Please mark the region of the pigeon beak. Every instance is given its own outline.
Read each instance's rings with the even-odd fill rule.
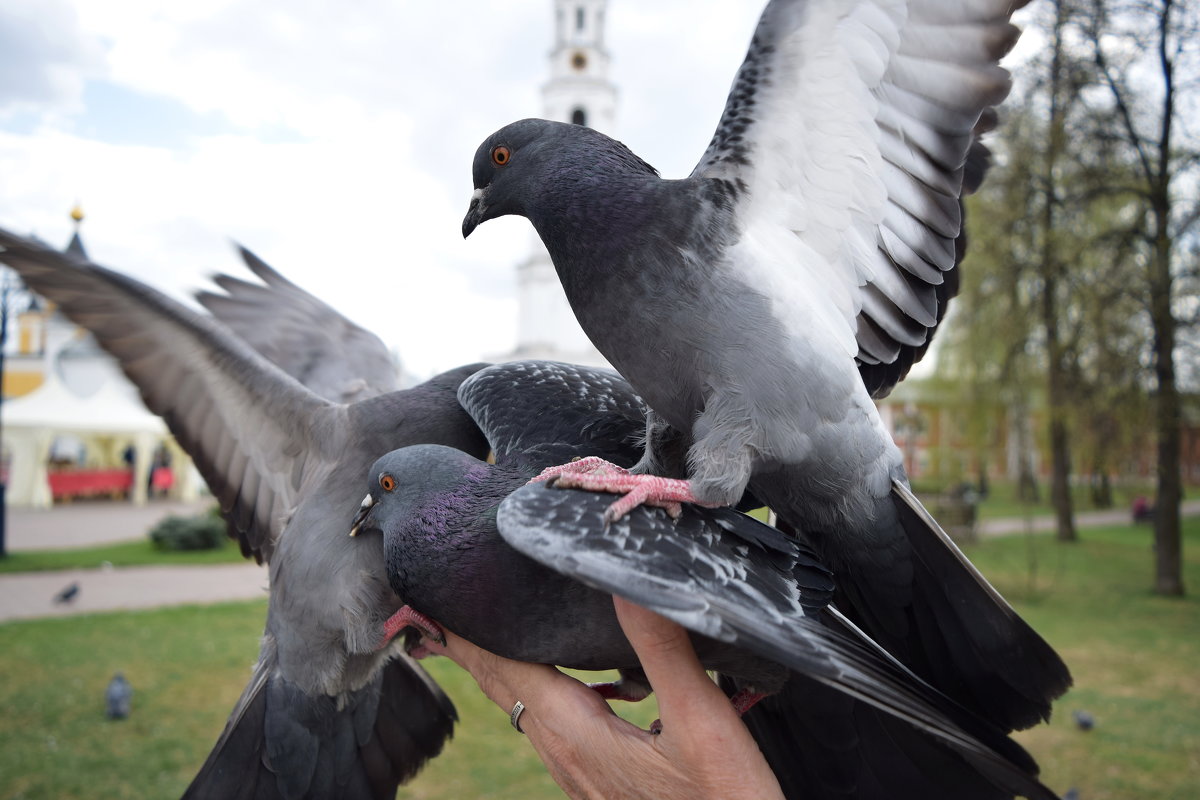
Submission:
[[[363,500],[353,521],[349,535],[353,537],[357,536],[368,515],[375,505],[375,501],[372,495],[368,494]]]
[[[462,229],[463,239],[467,238],[484,219],[484,215],[487,207],[484,202],[485,194],[485,189],[479,187],[472,194],[467,214],[463,220]]]

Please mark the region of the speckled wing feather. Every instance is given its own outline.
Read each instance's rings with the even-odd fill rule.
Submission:
[[[263,283],[255,283],[227,275],[216,275],[213,279],[226,293],[205,291],[197,293],[196,300],[219,320],[266,358],[317,394],[335,402],[348,403],[397,390],[397,367],[386,346],[377,336],[352,322],[324,302],[288,280],[247,249],[242,246],[239,251],[247,266]]]
[[[1018,32],[1007,19],[1023,3],[1010,0],[859,0],[772,0],[764,11],[713,139],[692,175],[726,180],[738,189],[736,218],[741,241],[731,247],[730,260],[735,266],[753,264],[767,273],[747,275],[753,285],[768,286],[779,302],[788,303],[788,286],[823,294],[820,323],[836,327],[873,395],[885,395],[924,352],[957,286],[956,268],[963,254],[961,196],[978,186],[988,155],[976,137],[995,121],[991,108],[1009,93],[1009,75],[996,63],[1015,43]],[[751,253],[771,249],[780,257],[765,267],[761,258],[738,257],[739,246]]]
[[[459,388],[459,401],[487,437],[499,461],[513,457],[548,467],[579,455],[597,455],[624,466],[631,466],[641,455],[640,437],[644,435],[646,408],[626,381],[613,371],[550,361],[519,361],[491,366],[469,377]]]
[[[240,535],[243,552],[267,561],[303,481],[322,466],[321,454],[338,452],[337,419],[345,410],[320,398],[272,365],[221,326],[143,284],[97,265],[81,262],[37,242],[0,230],[0,261],[12,267],[33,290],[55,303],[68,318],[91,331],[100,345],[117,359],[122,369],[139,390],[148,408],[163,418],[184,449],[189,452]]]
[[[822,610],[833,587],[831,575],[798,542],[737,512],[686,507],[682,519],[672,522],[662,510],[639,508],[606,528],[602,517],[613,496],[557,489],[538,483],[513,492],[500,506],[496,520],[502,537],[518,551],[593,588],[619,595],[670,618],[694,632],[744,647],[900,720],[930,736],[988,775],[1035,799],[1055,796],[1029,775],[1030,760],[1020,748],[993,730],[988,744],[963,728],[954,718],[967,713],[924,683],[832,610]],[[833,625],[824,615],[834,614]]]

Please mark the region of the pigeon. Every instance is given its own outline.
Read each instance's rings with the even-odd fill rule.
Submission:
[[[989,157],[978,137],[996,122],[994,107],[1010,91],[1009,75],[996,63],[1018,38],[1008,16],[1022,3],[1009,0],[896,0],[771,0],[764,10],[712,141],[689,177],[667,181],[624,145],[586,127],[529,118],[507,125],[482,141],[472,164],[474,191],[462,226],[465,237],[486,220],[509,214],[526,216],[546,245],[573,311],[591,341],[650,407],[647,449],[629,473],[589,463],[570,474],[570,486],[629,493],[608,512],[610,522],[640,502],[730,505],[749,487],[791,531],[804,530],[838,578],[837,605],[878,643],[939,689],[1004,729],[1022,729],[1049,718],[1052,703],[1072,682],[1058,653],[1022,620],[957,548],[911,492],[899,452],[874,405],[922,357],[956,287],[963,252],[962,197],[981,182]],[[667,476],[654,444],[665,426],[688,452],[686,476]]]
[[[410,390],[380,394],[347,404],[319,396],[274,365],[221,324],[124,275],[69,257],[40,243],[0,230],[0,260],[17,271],[30,288],[56,303],[64,314],[93,333],[192,457],[238,535],[243,553],[269,563],[270,589],[267,617],[259,658],[222,734],[185,796],[191,798],[390,798],[404,781],[441,750],[458,717],[447,696],[400,647],[378,648],[378,628],[400,605],[388,585],[381,546],[346,539],[343,522],[356,506],[362,472],[382,453],[410,444],[435,441],[481,456],[487,453],[486,440],[457,402],[456,387],[482,364],[454,369]]]
[[[227,275],[215,275],[213,280],[224,292],[201,291],[196,294],[197,301],[216,318],[267,359],[320,396],[337,402],[348,403],[400,389],[396,365],[386,345],[375,335],[349,320],[320,300],[294,284],[245,247],[238,247],[245,264],[263,283],[255,283]]]
[[[488,367],[462,382],[459,399],[490,439],[494,464],[442,445],[412,445],[384,455],[367,471],[367,494],[349,528],[357,538],[383,537],[389,582],[406,604],[385,626],[382,639],[408,629],[437,640],[444,626],[483,648],[508,658],[586,669],[620,669],[621,681],[596,687],[605,697],[632,700],[644,697],[649,689],[614,614],[610,594],[618,593],[688,626],[701,662],[769,694],[793,685],[812,701],[830,705],[830,715],[816,726],[815,737],[775,743],[796,758],[827,735],[819,729],[835,723],[851,731],[825,765],[790,766],[790,777],[808,779],[793,796],[908,797],[1055,797],[1035,779],[1036,765],[1018,745],[931,688],[879,648],[828,605],[834,587],[830,575],[804,543],[732,510],[689,507],[674,521],[661,510],[639,509],[605,529],[602,518],[611,497],[529,483],[545,466],[585,453],[629,464],[638,458],[645,407],[622,379],[606,371],[550,362],[519,362]]]
[[[133,692],[132,686],[124,676],[122,672],[117,671],[108,685],[105,693],[106,705],[106,714],[109,719],[124,719],[128,717],[131,711],[131,703]]]
[[[82,586],[76,581],[69,584],[53,596],[54,604],[69,604],[75,602],[80,592]]]
[[[1091,713],[1084,710],[1073,710],[1072,716],[1077,728],[1085,732],[1093,729],[1096,723],[1095,718]]]

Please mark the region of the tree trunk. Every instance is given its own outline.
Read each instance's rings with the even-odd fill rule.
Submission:
[[[1052,40],[1053,49],[1049,91],[1050,108],[1049,133],[1042,178],[1045,197],[1043,212],[1042,253],[1042,266],[1044,277],[1042,300],[1042,321],[1046,335],[1049,439],[1051,451],[1051,498],[1056,518],[1056,534],[1059,541],[1076,541],[1078,537],[1074,522],[1070,482],[1070,448],[1066,414],[1068,402],[1065,380],[1064,354],[1059,334],[1059,279],[1063,272],[1056,239],[1057,210],[1061,201],[1057,173],[1058,162],[1065,149],[1065,110],[1063,106],[1066,78],[1063,62],[1063,40],[1067,11],[1063,0],[1055,2],[1056,15]]]
[[[1176,596],[1184,594],[1180,508],[1182,493],[1180,466],[1181,443],[1180,438],[1180,399],[1175,377],[1174,355],[1176,340],[1176,321],[1171,309],[1172,279],[1170,268],[1170,242],[1167,229],[1167,186],[1162,186],[1162,197],[1155,197],[1156,238],[1150,285],[1151,297],[1151,315],[1155,336],[1155,373],[1157,381],[1156,403],[1157,451],[1157,496],[1155,502],[1154,529],[1156,563],[1155,590],[1157,594]]]

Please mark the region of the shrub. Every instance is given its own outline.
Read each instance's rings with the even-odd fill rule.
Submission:
[[[169,516],[156,525],[149,533],[150,538],[157,548],[164,550],[183,551],[221,548],[226,543],[226,527],[219,515],[205,513],[192,517]]]

